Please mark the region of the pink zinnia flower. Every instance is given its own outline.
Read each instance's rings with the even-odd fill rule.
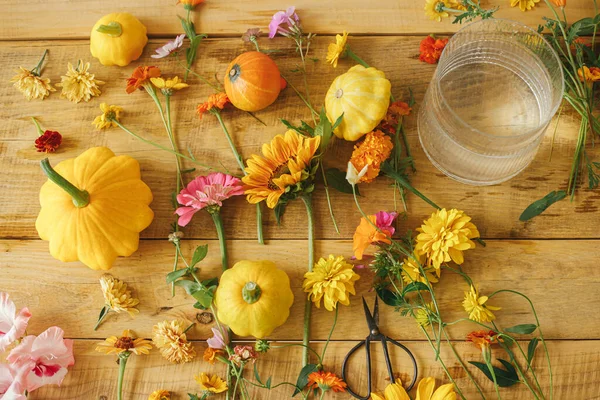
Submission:
[[[7,347],[16,340],[23,336],[27,327],[31,314],[26,307],[20,310],[18,314],[16,314],[16,308],[14,303],[9,300],[9,295],[6,293],[0,293],[0,353],[6,350]]]
[[[223,173],[212,173],[208,175],[197,177],[184,188],[177,197],[177,201],[184,207],[179,207],[175,212],[180,217],[178,221],[180,226],[186,226],[190,221],[194,214],[204,208],[210,206],[222,206],[222,202],[232,197],[244,194],[244,190],[240,179]]]
[[[0,364],[0,399],[13,400],[27,400],[26,396],[23,394],[26,388],[24,380],[24,373],[26,372],[22,367],[20,371],[16,369],[17,365]]]
[[[25,368],[25,377],[26,389],[30,392],[42,386],[50,384],[55,384],[60,385],[68,371],[67,368],[74,364],[73,349],[73,341],[63,338],[64,334],[63,330],[57,327],[51,327],[38,336],[26,336],[8,355],[7,360],[19,370]]]
[[[177,51],[182,47],[184,38],[185,38],[185,34],[178,35],[173,41],[168,41],[165,45],[155,50],[156,54],[150,56],[153,58],[158,59],[166,57],[173,53]]]
[[[245,345],[238,345],[234,347],[234,353],[228,359],[238,366],[243,362],[248,362],[250,361],[254,363],[257,358],[257,354],[253,346]]]
[[[293,25],[297,24],[300,20],[299,16],[296,14],[294,6],[290,6],[286,11],[279,11],[275,13],[269,25],[269,38],[274,38],[277,33],[289,33],[289,30],[281,27],[282,24],[286,23],[288,28]]]
[[[224,330],[225,336],[222,335],[220,329],[213,327],[211,329],[213,333],[213,337],[207,339],[207,343],[210,348],[215,349],[224,349],[229,341],[227,327],[221,324],[221,328]]]
[[[395,233],[395,229],[392,225],[398,214],[395,212],[391,212],[389,213],[384,211],[380,211],[375,215],[376,219],[376,224],[379,229],[387,233],[391,236]]]

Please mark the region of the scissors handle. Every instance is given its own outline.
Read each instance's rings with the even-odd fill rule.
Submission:
[[[347,371],[346,371],[349,359],[359,348],[365,345],[367,365],[367,382],[369,391],[366,397],[360,395],[352,390],[349,385],[346,388],[347,392],[355,398],[361,400],[369,400],[371,392],[372,385],[371,380],[371,368],[370,345],[370,339],[368,338],[358,343],[350,350],[346,356],[343,361],[342,368],[342,379],[348,384],[347,379]]]
[[[408,393],[414,386],[416,382],[418,374],[418,368],[416,360],[412,353],[407,347],[400,343],[395,340],[385,336],[382,340],[385,356],[386,365],[387,367],[391,382],[394,382],[395,378],[394,377],[388,350],[387,346],[387,342],[391,342],[395,346],[401,348],[409,357],[412,363],[413,369],[413,376],[411,382],[406,389]]]

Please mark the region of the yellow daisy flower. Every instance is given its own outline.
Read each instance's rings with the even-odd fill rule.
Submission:
[[[189,362],[197,355],[192,343],[188,342],[185,331],[186,327],[186,323],[179,320],[172,321],[163,321],[155,325],[152,332],[152,340],[154,344],[159,350],[165,359],[172,363],[181,364]]]
[[[226,382],[216,375],[212,375],[210,376],[205,373],[201,373],[201,374],[194,377],[194,378],[199,385],[202,390],[209,393],[215,393],[213,394],[225,392],[228,388]]]
[[[176,91],[189,87],[189,85],[176,76],[169,79],[165,79],[162,77],[158,77],[150,78],[150,80],[154,86],[162,91],[166,95],[171,95],[175,91]]]
[[[475,248],[475,243],[471,240],[480,236],[479,232],[474,224],[470,222],[471,218],[462,211],[455,209],[448,210],[442,209],[433,213],[430,218],[425,221],[421,227],[416,229],[419,233],[416,238],[415,253],[427,256],[427,265],[433,265],[434,268],[439,269],[442,263],[453,261],[459,265],[464,262],[463,251]]]
[[[511,0],[511,7],[519,6],[520,10],[524,12],[533,9],[540,0]]]
[[[328,47],[327,55],[326,60],[333,65],[334,68],[337,68],[337,65],[339,58],[343,57],[346,50],[346,46],[348,34],[345,30],[342,35],[336,34],[336,43],[330,43]]]
[[[502,308],[484,304],[488,301],[488,296],[480,296],[477,289],[472,285],[469,292],[465,292],[465,297],[463,301],[463,306],[465,310],[469,315],[469,319],[483,323],[495,320],[495,315],[491,312],[499,310]]]
[[[138,299],[132,296],[131,291],[128,289],[127,284],[115,278],[108,274],[105,274],[100,277],[100,283],[103,294],[105,300],[105,304],[110,310],[118,313],[122,312],[126,312],[133,317],[140,312],[136,307],[139,303]]]
[[[55,86],[62,87],[61,97],[76,103],[83,101],[88,101],[93,97],[99,96],[101,93],[99,86],[105,82],[95,79],[95,75],[88,72],[90,66],[90,62],[83,63],[80,59],[75,69],[71,63],[68,63],[68,69],[66,75],[61,76],[61,82]]]
[[[354,282],[361,277],[353,271],[353,266],[345,261],[343,256],[336,257],[332,254],[326,259],[322,258],[315,264],[312,272],[308,272],[304,275],[305,279],[303,285],[304,292],[308,293],[308,297],[314,302],[319,309],[321,300],[323,298],[325,308],[330,311],[337,307],[338,302],[344,305],[349,305],[350,299],[348,294],[355,294]]]
[[[152,346],[151,341],[141,338],[133,338],[130,330],[125,330],[121,337],[111,336],[104,341],[97,344],[95,351],[109,355],[110,354],[115,354],[119,355],[125,352],[132,353],[137,355],[148,354]]]
[[[416,311],[415,315],[415,319],[417,323],[423,327],[425,327],[429,326],[431,322],[430,319],[430,314],[434,313],[434,307],[435,309],[433,302],[430,302],[426,304],[425,303],[424,308],[420,308]]]
[[[116,127],[118,126],[114,121],[119,121],[120,117],[120,113],[124,110],[122,108],[114,105],[109,105],[106,103],[101,103],[100,108],[103,114],[96,117],[92,123],[92,125],[95,125],[98,130],[100,130],[112,127]]]
[[[169,400],[171,399],[170,392],[165,390],[156,390],[149,396],[148,400]]]
[[[438,22],[441,22],[442,19],[449,17],[449,13],[443,10],[445,6],[444,2],[440,0],[426,0],[425,8],[424,8],[426,16],[430,17],[429,18]]]
[[[380,394],[375,393],[371,393],[371,399],[374,400],[410,400],[410,399],[399,378],[396,378],[395,382],[387,385],[385,389],[384,393]]]
[[[427,282],[432,283],[438,283],[438,276],[434,275],[434,270],[437,274],[441,273],[439,269],[434,269],[430,267],[426,267],[424,263],[425,259],[423,255],[419,254],[414,254],[414,258],[418,259],[418,263],[412,258],[405,258],[403,261],[401,274],[403,279],[406,284],[409,284],[413,282],[421,282],[427,284]],[[426,277],[422,275],[420,270],[419,265],[421,265],[426,275]]]
[[[22,92],[27,100],[38,99],[44,100],[43,99],[49,96],[50,92],[56,91],[56,89],[50,85],[51,80],[47,78],[43,78],[35,73],[22,67],[19,67],[18,74],[11,78],[11,82],[13,82],[15,87],[21,92]]]
[[[428,377],[421,379],[418,385],[417,390],[416,400],[456,400],[456,394],[454,389],[454,385],[451,383],[442,385],[435,390],[435,378],[431,377]]]

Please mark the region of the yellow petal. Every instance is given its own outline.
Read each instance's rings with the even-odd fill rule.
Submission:
[[[446,384],[439,387],[435,392],[431,398],[431,400],[456,400],[456,394],[454,390],[454,385],[450,383],[451,384]]]
[[[394,384],[389,384],[386,388],[384,392],[385,400],[410,400],[410,397],[409,397],[401,383],[392,383]]]
[[[435,380],[432,376],[421,379],[418,385],[417,392],[416,400],[430,400],[435,388]]]

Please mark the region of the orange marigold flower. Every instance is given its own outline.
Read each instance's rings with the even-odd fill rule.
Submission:
[[[481,330],[472,332],[467,335],[466,340],[473,343],[481,348],[488,347],[493,343],[497,341],[496,332],[491,330]]]
[[[419,60],[431,64],[436,64],[441,56],[443,50],[448,42],[448,39],[437,39],[430,35],[421,41],[420,46],[420,51]]]
[[[49,153],[55,152],[62,142],[62,136],[59,132],[47,130],[35,140],[35,146],[38,152],[42,152]]]
[[[320,371],[310,373],[309,377],[308,387],[312,389],[320,388],[324,392],[329,390],[333,390],[335,392],[345,392],[347,385],[344,381],[335,374],[330,372]]]
[[[368,183],[373,181],[379,174],[381,165],[390,155],[393,148],[393,144],[391,138],[378,129],[367,134],[364,140],[359,144],[355,146],[350,161],[353,164],[357,171],[361,171],[366,166],[368,166],[367,173],[358,181]]]
[[[593,82],[600,81],[600,68],[598,67],[590,67],[584,66],[577,71],[580,80],[589,82]]]
[[[202,103],[197,106],[197,112],[201,119],[205,112],[209,111],[214,108],[223,109],[225,105],[229,103],[229,100],[226,93],[222,92],[221,93],[211,94],[206,102]]]
[[[204,361],[208,362],[211,364],[215,364],[218,355],[223,354],[223,351],[219,349],[214,349],[210,347],[206,347],[208,348],[204,351],[203,356]]]
[[[150,78],[156,78],[161,76],[161,72],[159,68],[154,66],[140,66],[135,69],[132,74],[130,78],[127,79],[126,91],[128,94],[132,93],[137,89],[141,87],[148,82],[149,82]]]

